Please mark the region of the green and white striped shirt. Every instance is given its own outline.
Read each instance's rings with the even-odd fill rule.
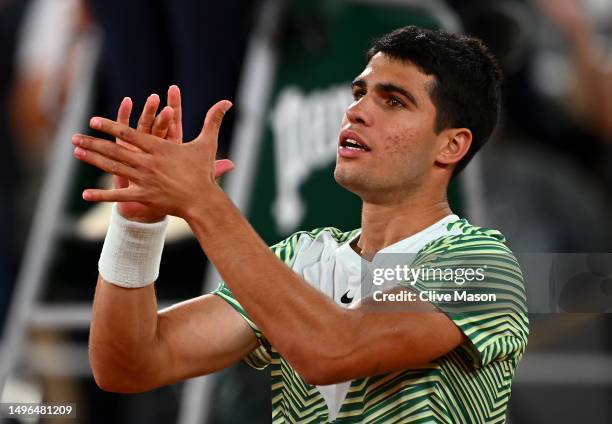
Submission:
[[[418,368],[358,379],[338,385],[319,387],[306,383],[271,345],[224,283],[214,291],[243,316],[259,340],[260,346],[244,359],[248,364],[260,370],[270,365],[272,381],[272,423],[504,423],[512,378],[526,347],[528,332],[525,291],[519,266],[499,231],[472,226],[465,220],[451,215],[428,228],[377,253],[414,253],[411,268],[486,267],[484,280],[465,284],[470,293],[496,293],[496,301],[481,301],[461,304],[432,301],[435,306],[449,317],[465,335],[468,341],[444,356]],[[359,234],[360,230],[344,233],[334,228],[324,228],[308,232],[298,232],[271,248],[275,254],[308,282],[335,300],[338,305],[346,307],[341,297],[347,293],[355,293],[356,284],[360,284],[360,258],[348,244]],[[420,279],[411,287],[414,292],[434,290],[441,293],[449,283]]]

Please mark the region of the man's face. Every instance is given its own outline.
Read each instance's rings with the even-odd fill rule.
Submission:
[[[419,188],[432,171],[438,147],[437,136],[434,131],[436,110],[430,98],[429,88],[435,81],[434,76],[424,74],[414,65],[394,59],[379,51],[370,61],[364,70],[353,82],[353,101],[343,116],[334,177],[340,185],[361,196],[364,200],[392,196],[402,196]],[[360,148],[353,147],[355,142],[364,146]]]

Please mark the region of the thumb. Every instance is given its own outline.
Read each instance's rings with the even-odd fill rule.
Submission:
[[[203,128],[196,141],[203,141],[217,143],[220,128],[225,114],[233,105],[229,100],[221,100],[211,107],[208,111],[206,115]]]
[[[235,167],[234,163],[230,160],[226,159],[221,159],[223,160],[219,160],[215,161],[215,165],[214,174],[215,179],[219,178],[225,174],[233,170]]]

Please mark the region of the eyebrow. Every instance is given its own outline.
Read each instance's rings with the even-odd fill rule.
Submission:
[[[414,106],[418,108],[419,106],[414,95],[404,88],[395,84],[391,83],[377,83],[374,87],[375,90],[381,91],[387,93],[397,93],[403,96],[411,102]],[[351,84],[352,88],[356,87],[364,89],[367,88],[367,84],[365,80],[358,78],[353,80]]]

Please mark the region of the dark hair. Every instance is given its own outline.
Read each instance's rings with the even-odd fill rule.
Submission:
[[[496,126],[500,109],[500,87],[502,79],[502,72],[496,60],[481,41],[475,38],[439,30],[430,30],[409,26],[398,29],[375,40],[367,53],[368,62],[376,53],[381,52],[395,59],[409,62],[417,66],[424,74],[435,76],[435,82],[430,88],[431,99],[437,111],[434,131],[438,133],[447,128],[469,128],[474,136],[468,152],[457,164],[453,172],[453,176],[461,171],[488,139]]]

